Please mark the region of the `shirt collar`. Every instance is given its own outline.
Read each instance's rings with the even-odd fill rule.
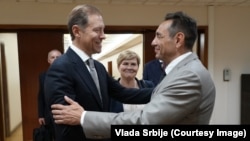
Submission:
[[[82,50],[75,46],[76,45],[71,44],[70,47],[82,60],[84,62],[86,62],[90,57]]]
[[[193,52],[188,52],[184,54],[183,54],[180,56],[176,58],[168,64],[166,68],[165,67],[165,71],[166,75],[169,74],[169,73],[177,64],[183,60],[189,55]]]

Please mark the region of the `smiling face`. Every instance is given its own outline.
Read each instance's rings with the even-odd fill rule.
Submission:
[[[78,25],[74,25],[73,28],[73,32],[75,35],[76,40],[74,40],[74,44],[81,49],[90,56],[93,54],[98,53],[100,53],[102,48],[102,40],[106,39],[105,38],[104,29],[105,27],[102,16],[97,14],[91,14],[93,15],[88,15],[88,23],[86,27],[84,28]]]
[[[156,34],[154,39],[151,44],[155,49],[155,57],[158,59],[162,60],[166,63],[168,63],[172,61],[177,55],[177,50],[176,45],[177,47],[177,41],[175,37],[173,37],[173,38],[169,36],[169,32],[168,30],[170,27],[173,21],[169,20],[161,23],[156,31]]]
[[[121,78],[129,80],[130,79],[134,79],[136,77],[139,67],[138,60],[135,58],[131,58],[133,59],[127,59],[123,60],[119,66],[118,67],[119,73],[120,71]]]

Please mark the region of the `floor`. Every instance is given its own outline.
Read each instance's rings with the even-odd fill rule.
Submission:
[[[13,134],[9,137],[4,140],[6,141],[23,141],[22,127],[23,126],[21,126],[17,128]]]

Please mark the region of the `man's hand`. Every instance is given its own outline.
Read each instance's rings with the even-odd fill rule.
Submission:
[[[51,105],[53,117],[55,121],[56,124],[60,124],[75,125],[80,125],[81,115],[84,110],[79,104],[68,97],[66,96],[64,96],[65,101],[68,103],[69,103],[69,105],[55,104]]]
[[[39,125],[45,125],[45,118],[40,118],[38,119]]]

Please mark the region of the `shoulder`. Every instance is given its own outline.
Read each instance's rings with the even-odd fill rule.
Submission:
[[[138,81],[142,87],[143,88],[151,88],[155,86],[153,82],[149,80],[142,80],[144,79]]]
[[[145,66],[150,66],[160,64],[159,60],[157,59],[153,59],[155,60],[152,60],[146,63]]]
[[[148,87],[154,87],[154,83],[152,81],[148,80],[141,80],[145,82],[144,83],[148,85]]]

